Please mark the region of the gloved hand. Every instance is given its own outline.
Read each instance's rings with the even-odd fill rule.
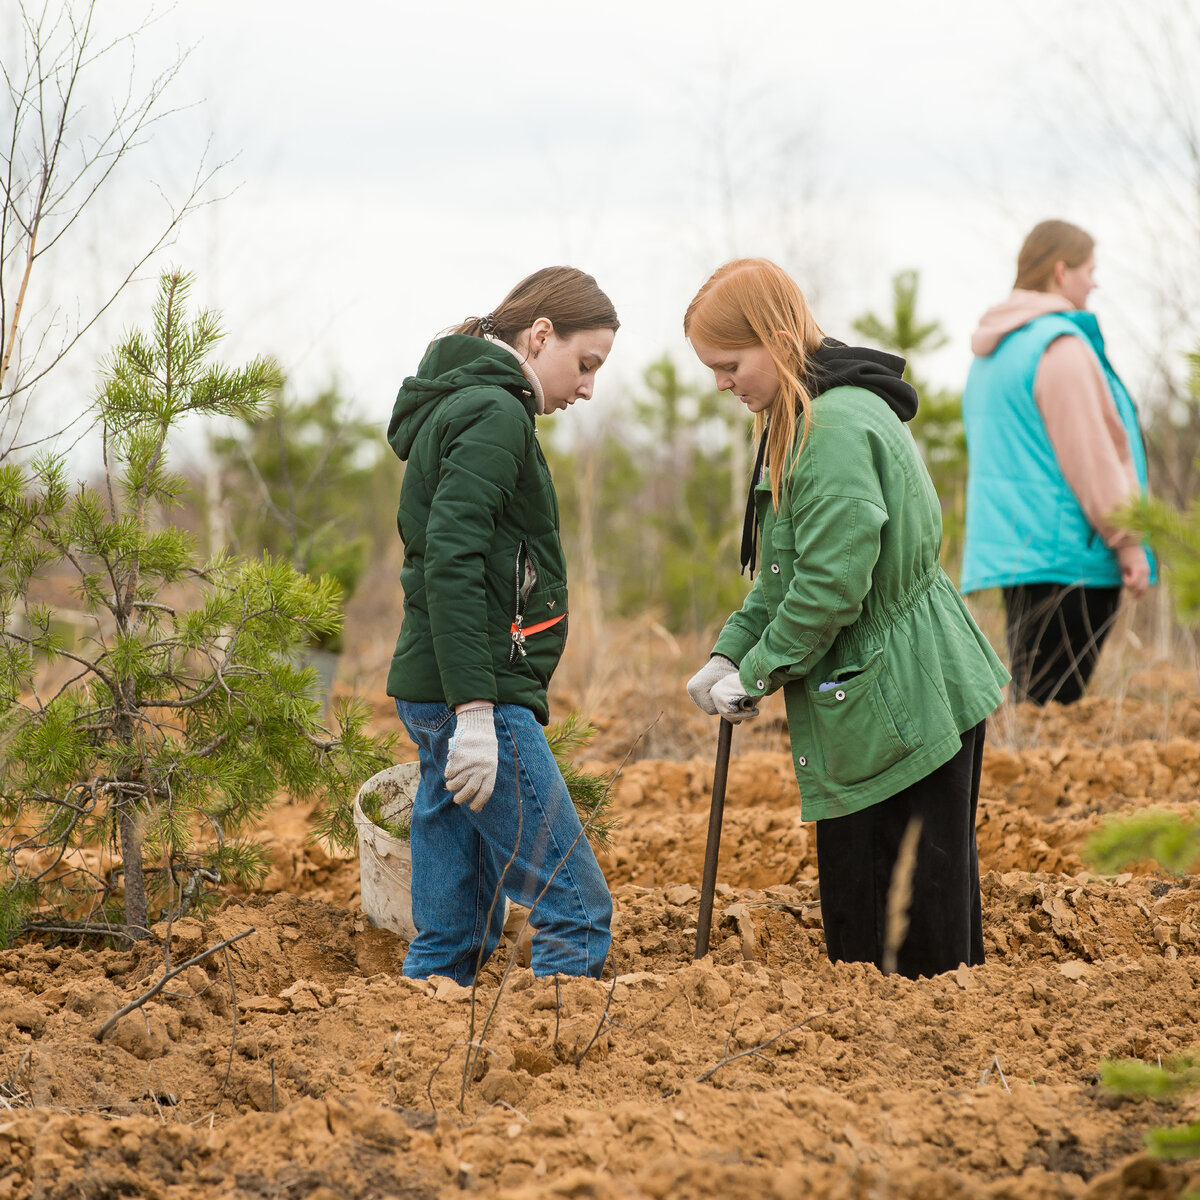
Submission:
[[[710,659],[688,682],[686,686],[689,696],[702,711],[709,715],[716,715],[717,709],[710,695],[713,685],[719,680],[730,675],[736,676],[738,669],[736,664],[722,655],[714,654]]]
[[[449,743],[445,780],[447,790],[451,792],[456,805],[468,802],[471,811],[480,812],[494,791],[498,766],[498,746],[494,723],[493,704],[471,707],[456,708],[456,727]]]
[[[711,688],[710,697],[717,713],[724,719],[734,724],[755,718],[759,713],[758,707],[753,706],[743,709],[739,704],[747,699],[747,695],[738,675],[734,673],[723,677]]]

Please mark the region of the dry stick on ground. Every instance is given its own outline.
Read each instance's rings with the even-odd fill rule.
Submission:
[[[442,1067],[448,1062],[452,1055],[454,1048],[460,1043],[451,1043],[441,1061],[435,1065],[427,1081],[426,1088],[426,1094],[429,1101],[431,1112],[436,1120],[438,1110],[432,1096],[432,1088],[435,1077]]]
[[[908,933],[910,908],[912,899],[912,883],[917,857],[917,848],[923,820],[918,816],[912,816],[909,821],[902,836],[889,887],[886,905],[885,940],[881,964],[883,973],[890,974],[897,972],[898,952]]]
[[[190,967],[256,931],[254,928],[249,928],[232,937],[224,940],[188,960],[161,977],[158,982],[140,996],[121,1008],[105,1021],[95,1035],[97,1041],[102,1041],[107,1033],[123,1017],[141,1006],[160,992],[169,980]]]
[[[472,1045],[475,1039],[476,1003],[477,980],[484,963],[484,956],[493,915],[497,906],[506,897],[503,888],[504,880],[518,853],[523,829],[523,809],[520,803],[520,764],[515,738],[510,732],[509,736],[513,747],[515,792],[517,799],[517,830],[513,850],[501,872],[490,903],[484,929],[484,937],[480,945],[472,978],[467,1045]],[[474,1069],[469,1048],[465,1057],[460,1095],[460,1109],[465,1100],[465,1095]]]
[[[238,1007],[236,986],[227,945],[223,949],[223,956],[231,989],[233,1018],[230,1048],[226,1074],[222,1085],[221,1096],[224,1097],[230,1080],[234,1055],[238,1025]]]
[[[599,1022],[590,1039],[575,1060],[574,1064],[577,1071],[580,1069],[582,1062],[602,1031],[610,1009],[617,982],[617,971],[614,964],[613,971],[613,979],[607,996],[606,1003]],[[557,1045],[557,1025],[555,1044]]]
[[[32,1088],[29,1092],[23,1093],[17,1087],[17,1078],[31,1057],[33,1048],[29,1047],[25,1051],[17,1065],[6,1081],[0,1084],[0,1095],[6,1095],[17,1100],[22,1094],[29,1095],[32,1100]],[[6,1107],[12,1106],[6,1102]]]
[[[446,1064],[452,1056],[454,1048],[466,1047],[469,1053],[472,1047],[480,1051],[487,1050],[488,1054],[495,1053],[485,1047],[480,1043],[470,1043],[458,1041],[450,1044],[443,1058],[436,1064],[427,1081],[426,1092],[434,1118],[437,1118],[437,1108],[432,1096],[432,1086],[435,1078],[442,1066]]]
[[[21,934],[35,934],[56,933],[85,936],[109,936],[122,938],[130,942],[142,940],[149,931],[143,928],[124,925],[111,925],[103,923],[82,921],[68,924],[56,923],[26,922],[21,928]]]
[[[991,1061],[982,1073],[978,1085],[982,1087],[986,1085],[994,1068],[998,1074],[1006,1092],[1011,1093],[999,1061],[998,1055],[994,1054]]]
[[[726,1043],[726,1056],[719,1062],[696,1078],[694,1082],[701,1083],[708,1079],[724,1066],[743,1057],[754,1055],[783,1037],[802,1028],[814,1019],[841,1011],[841,1008],[812,1013],[802,1021],[779,1031],[771,1037],[753,1047],[738,1052],[732,1055],[728,1054],[728,1037]],[[664,1099],[679,1094],[680,1089],[675,1088],[661,1094]]]
[[[555,1025],[552,1043],[553,1048],[557,1048],[560,1027],[561,1007],[561,984],[559,976],[557,974],[554,979],[555,987]]]
[[[663,1004],[638,1024],[631,1026],[626,1026],[614,1021],[610,1022],[614,1027],[623,1029],[629,1033],[637,1033],[651,1025],[664,1015],[675,1002],[681,998],[688,1002],[690,1009],[690,1002],[682,991],[676,991]]]
[[[516,960],[520,939],[528,925],[537,905],[546,894],[563,865],[587,832],[593,820],[603,806],[603,802],[619,777],[625,765],[640,742],[654,727],[662,716],[662,712],[635,738],[607,784],[600,799],[548,879],[545,885],[535,898],[517,934],[495,997],[487,1013],[480,1032],[473,1061],[471,1057],[469,1042],[459,1102],[460,1111],[464,1109],[466,1093],[470,1081],[473,1077],[479,1054],[490,1023],[496,1012]],[[471,988],[471,1015],[470,1026],[473,1035],[474,1030],[477,983],[477,974]]]

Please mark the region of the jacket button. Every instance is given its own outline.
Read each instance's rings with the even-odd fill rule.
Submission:
[[[770,567],[771,572],[775,574],[779,574],[780,569],[778,563],[772,563]]]
[[[765,690],[765,682],[760,679],[756,681],[756,687],[761,690]]]
[[[799,766],[803,767],[807,765],[807,759],[802,755],[798,757],[797,762]]]
[[[837,701],[844,701],[846,697],[846,693],[842,690],[838,689],[835,693],[835,697]]]

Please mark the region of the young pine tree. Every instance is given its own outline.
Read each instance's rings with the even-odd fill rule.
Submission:
[[[267,870],[262,850],[237,835],[283,791],[341,808],[360,781],[390,761],[384,742],[365,736],[362,706],[341,705],[334,735],[322,728],[312,672],[295,666],[297,649],[340,626],[339,590],[332,578],[313,579],[270,557],[242,561],[223,555],[201,562],[189,534],[164,520],[186,485],[167,465],[168,437],[188,415],[245,419],[259,412],[278,382],[276,367],[262,358],[235,370],[210,361],[221,331],[213,313],[186,314],[189,277],[175,272],[162,278],[151,334],[133,332],[106,363],[95,411],[103,437],[103,470],[97,485],[70,486],[62,459],[42,455],[28,469],[8,462],[0,468],[0,817],[0,937],[10,938],[46,922],[99,930],[122,918],[126,937],[146,937],[154,919],[202,904],[215,884],[256,882]],[[53,609],[30,598],[40,578],[66,572],[91,629],[76,648],[58,636]]]
[[[871,343],[908,359],[905,376],[919,393],[919,411],[910,426],[941,501],[943,521],[943,561],[949,565],[960,557],[965,520],[965,496],[967,465],[966,446],[961,413],[961,393],[933,387],[915,375],[912,361],[943,346],[947,339],[939,320],[923,321],[918,318],[919,272],[910,269],[898,272],[892,278],[892,309],[888,322],[869,312],[852,321],[852,327]]]
[[[212,451],[221,474],[222,494],[240,498],[230,521],[233,548],[248,555],[266,550],[311,576],[333,575],[348,600],[365,570],[371,546],[370,531],[378,513],[391,507],[379,504],[373,484],[380,440],[375,424],[355,419],[344,396],[332,385],[306,401],[285,396],[281,389],[273,394],[266,409],[243,417],[235,434],[213,438]],[[337,637],[320,639],[322,649],[341,650]],[[388,535],[394,541],[395,531],[389,524]]]

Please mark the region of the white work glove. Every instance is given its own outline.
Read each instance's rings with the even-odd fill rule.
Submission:
[[[738,671],[737,665],[722,655],[714,654],[705,665],[687,682],[687,692],[694,703],[704,712],[709,715],[717,715],[717,709],[710,695],[713,685],[719,680],[730,675],[736,676]]]
[[[711,688],[710,697],[717,713],[724,719],[734,724],[757,717],[759,710],[752,703],[745,709],[741,705],[749,699],[737,673],[720,678]]]
[[[479,812],[490,798],[496,782],[498,763],[498,748],[492,704],[456,710],[456,729],[450,738],[444,784],[457,805],[468,801],[472,812]]]

